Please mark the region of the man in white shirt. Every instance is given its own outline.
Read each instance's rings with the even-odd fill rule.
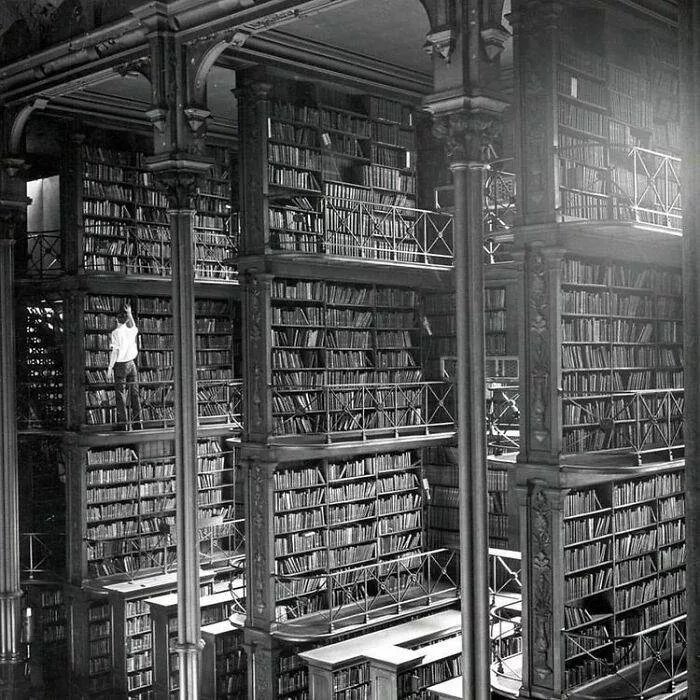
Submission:
[[[130,305],[126,303],[119,311],[117,315],[118,326],[111,332],[110,347],[111,352],[107,374],[108,381],[114,379],[115,387],[118,427],[119,430],[127,430],[129,426],[127,412],[127,394],[131,411],[131,423],[134,429],[141,429],[141,407],[139,393],[136,359],[138,352],[137,339],[138,331],[133,318]]]

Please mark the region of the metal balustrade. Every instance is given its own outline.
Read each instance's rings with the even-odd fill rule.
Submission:
[[[562,632],[562,641],[570,656],[576,654],[599,669],[598,675],[606,677],[595,689],[577,691],[574,687],[566,696],[576,700],[593,700],[602,696],[619,700],[637,700],[671,692],[683,683],[687,675],[687,615],[683,614],[633,634],[625,635],[588,635],[566,630]]]
[[[147,226],[133,227],[120,225],[110,237],[103,235],[104,227],[85,227],[85,251],[83,255],[83,265],[89,272],[115,272],[127,275],[146,275],[160,277],[172,276],[172,254],[169,229],[162,230],[163,224],[159,224],[153,234]],[[227,234],[207,231],[193,231],[192,238],[195,279],[207,279],[226,280],[235,279],[236,273],[228,262],[237,255],[236,239]]]
[[[522,682],[522,554],[518,551],[489,548],[489,572],[491,665],[492,683],[500,689],[507,688],[514,691],[514,697]]]
[[[453,218],[451,213],[337,197],[327,197],[322,200],[322,214],[325,224],[325,231],[316,248],[309,252],[324,252],[330,255],[390,262],[402,262],[427,265],[451,266],[453,257]]]
[[[626,449],[633,453],[640,464],[645,455],[663,453],[663,458],[672,459],[684,449],[683,427],[684,389],[649,389],[596,395],[565,396],[563,403],[563,452],[568,454]]]
[[[279,617],[279,602],[276,632],[279,636],[291,636],[299,639],[326,636],[337,630],[370,623],[384,617],[417,612],[421,609],[442,603],[447,604],[459,597],[458,554],[447,549],[436,549],[424,552],[417,552],[378,562],[314,575],[275,575],[277,601],[311,595],[319,598],[321,602],[309,613],[302,613],[296,619]]]
[[[27,232],[26,247],[23,252],[18,245],[17,250],[18,265],[17,275],[35,278],[45,278],[62,274],[63,270],[61,235],[60,230],[49,230],[38,232]]]
[[[224,421],[229,424],[242,425],[242,380],[224,380],[197,380],[198,420],[200,424]],[[144,381],[139,383],[139,392],[141,400],[142,422],[149,426],[170,427],[174,426],[174,383],[171,379],[161,381]],[[86,385],[86,406],[85,425],[93,427],[117,424],[117,417],[113,383]]]
[[[63,562],[65,555],[65,536],[61,532],[53,531],[51,532],[32,532],[20,533],[20,573],[23,581],[39,579],[43,579],[60,577],[63,570]]]
[[[633,164],[632,197],[631,208],[635,221],[677,231],[682,230],[681,183],[680,179],[681,159],[670,155],[634,146],[629,153]]]
[[[501,454],[511,452],[517,452],[519,448],[519,413],[518,402],[520,398],[520,393],[518,385],[500,385],[492,383],[487,385],[486,402],[487,447],[490,454]]]
[[[429,434],[454,430],[454,388],[450,382],[423,382],[336,384],[292,390],[280,388],[272,389],[274,432],[275,437],[289,437],[322,433],[328,442],[357,437],[364,439],[375,437]]]

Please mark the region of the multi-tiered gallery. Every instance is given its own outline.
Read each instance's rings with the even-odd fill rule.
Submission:
[[[0,674],[12,697],[141,700],[470,700],[693,697],[688,638],[692,536],[685,516],[695,482],[686,397],[688,337],[697,332],[683,237],[681,91],[677,4],[643,0],[468,2],[270,2],[82,3],[54,2],[38,17],[1,2],[11,20],[0,44],[3,156],[0,178],[0,482],[5,490],[0,535],[9,541],[0,566],[0,663],[23,672]],[[137,386],[112,372],[122,334],[134,321]],[[29,37],[23,50],[8,39],[22,30]],[[421,40],[409,52],[394,34]]]

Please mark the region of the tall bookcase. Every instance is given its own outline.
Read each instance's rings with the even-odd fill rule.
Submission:
[[[282,640],[296,639],[302,649],[316,645],[321,628],[335,637],[354,634],[358,624],[373,624],[374,613],[355,615],[368,596],[382,602],[386,593],[394,596],[424,576],[426,484],[423,479],[423,447],[447,441],[455,428],[448,388],[426,358],[422,309],[425,297],[443,282],[449,284],[449,256],[434,254],[416,233],[432,213],[417,208],[415,124],[412,106],[401,99],[296,79],[256,69],[242,73],[239,107],[243,176],[241,182],[242,255],[237,264],[244,284],[244,363],[246,376],[245,431],[242,447],[248,482],[249,576],[260,584],[252,588],[246,638],[267,646],[273,628]],[[273,645],[268,664],[256,663],[259,680],[280,698],[308,698],[308,675],[297,648],[283,641]],[[335,678],[335,697],[358,697],[364,682],[354,669]]]
[[[175,342],[171,301],[172,275],[168,202],[146,165],[147,144],[138,135],[88,129],[84,135],[66,135],[64,157],[57,162],[61,216],[61,234],[36,232],[34,236],[57,235],[60,267],[52,266],[50,278],[29,259],[17,260],[17,312],[18,344],[22,350],[18,375],[21,399],[18,417],[22,454],[27,458],[23,487],[29,499],[45,499],[46,515],[28,511],[25,519],[35,532],[41,517],[61,531],[56,567],[64,578],[65,636],[71,650],[71,688],[89,698],[114,694],[139,700],[152,699],[155,662],[148,598],[177,590],[176,566],[173,354]],[[198,542],[203,596],[240,573],[244,534],[237,440],[241,429],[240,356],[241,323],[237,274],[228,262],[236,253],[238,229],[232,220],[232,165],[229,142],[209,143],[206,154],[214,164],[196,192],[194,221],[195,353],[197,404],[197,476]],[[138,369],[143,429],[118,431],[114,387],[107,377],[110,337],[119,307],[129,302],[139,331]],[[59,618],[50,596],[42,596],[40,614]],[[231,645],[218,644],[223,664]],[[47,490],[53,483],[54,497],[49,499]]]

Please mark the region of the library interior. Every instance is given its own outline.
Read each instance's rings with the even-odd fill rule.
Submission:
[[[691,0],[0,0],[0,699],[33,700],[698,700],[700,694],[700,375],[700,129],[700,7]]]

